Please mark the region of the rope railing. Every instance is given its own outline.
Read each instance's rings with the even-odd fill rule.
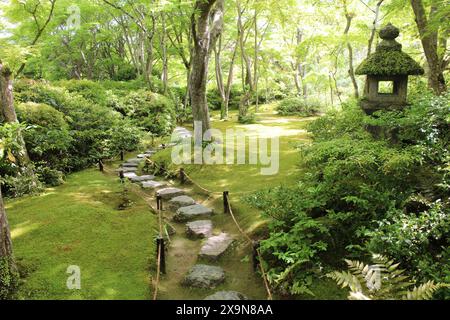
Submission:
[[[259,262],[259,266],[262,276],[268,297],[268,300],[273,300],[273,298],[265,270],[263,266],[263,259],[259,249],[258,247],[256,250],[258,257]],[[228,192],[223,194],[227,198],[226,202],[228,206],[227,210],[235,224],[240,233],[251,243],[255,243],[254,242],[250,237],[242,228],[239,224],[233,212],[230,201]]]
[[[155,209],[151,201],[146,196],[146,194],[136,188],[133,188],[134,193],[141,197],[148,205],[153,213],[158,214],[159,234],[157,241],[157,273],[154,285],[153,300],[157,300],[159,289],[159,285],[161,272],[165,273],[165,263],[164,252],[165,248],[164,243],[163,232],[162,199],[157,199],[157,208]],[[254,244],[255,242],[244,230],[240,225],[233,212],[228,192],[213,192],[203,187],[199,184],[186,173],[182,167],[178,172],[183,183],[187,181],[202,191],[208,196],[207,200],[215,195],[223,195],[224,201],[224,211],[230,215],[237,228],[242,235],[250,244]],[[259,249],[255,246],[253,247],[258,259],[257,264],[259,267],[267,294],[268,300],[273,300],[273,296],[270,287],[266,272],[263,265],[263,258]],[[173,174],[166,169],[146,156],[145,161],[167,174]],[[103,170],[108,173],[112,173],[112,171],[104,167]],[[239,193],[238,195],[253,193],[255,191],[251,192]]]

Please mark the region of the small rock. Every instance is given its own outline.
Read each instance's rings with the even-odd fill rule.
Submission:
[[[193,205],[195,204],[195,200],[188,196],[184,196],[186,195],[182,196],[179,196],[172,199],[168,202],[169,209],[174,212],[176,212],[179,208]]]
[[[221,233],[220,235],[216,236],[210,237],[203,246],[200,251],[199,257],[211,261],[215,261],[219,259],[229,248],[234,241],[229,235],[225,233]]]
[[[142,175],[144,176],[139,176],[130,178],[131,181],[134,182],[142,182],[151,180],[155,179],[155,176],[151,175]]]
[[[157,181],[144,181],[146,182],[142,182],[142,187],[145,189],[156,189],[161,188],[166,186],[166,183]]]
[[[248,300],[248,298],[242,294],[238,292],[234,291],[219,291],[214,294],[207,297],[203,300],[213,300],[222,301],[241,300]]]
[[[208,220],[200,220],[198,221],[190,222],[186,224],[186,232],[189,237],[196,238],[205,238],[211,236],[213,227],[212,221]]]
[[[209,217],[213,214],[213,210],[200,204],[196,204],[178,209],[174,217],[174,220],[178,222],[185,222],[193,220],[199,218]]]
[[[189,272],[185,278],[182,283],[185,286],[200,288],[208,289],[212,289],[221,284],[225,281],[225,273],[223,269],[219,267],[199,264],[192,267],[192,268]]]
[[[146,154],[141,154],[137,155],[137,158],[142,159],[146,157]]]
[[[159,190],[156,192],[156,196],[161,196],[163,200],[169,200],[171,199],[179,196],[184,195],[184,191],[176,188],[167,188]]]

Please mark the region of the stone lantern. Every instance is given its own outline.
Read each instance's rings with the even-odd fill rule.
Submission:
[[[356,75],[367,75],[364,97],[359,104],[367,114],[371,114],[379,110],[385,109],[390,110],[401,109],[407,105],[407,87],[409,75],[421,75],[425,72],[422,67],[407,54],[402,51],[402,45],[395,40],[399,35],[399,29],[389,23],[379,31],[379,35],[382,40],[378,45],[375,52],[362,62],[356,70]]]

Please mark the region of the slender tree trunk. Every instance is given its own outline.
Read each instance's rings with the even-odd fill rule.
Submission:
[[[19,123],[14,106],[13,81],[11,77],[12,73],[9,68],[5,67],[4,66],[0,60],[0,100],[2,115],[6,122],[11,123]],[[25,143],[22,135],[20,131],[18,133],[18,141],[22,146],[21,150],[17,156],[20,165],[25,165],[29,163],[29,158]]]
[[[210,129],[210,120],[209,111],[207,103],[206,90],[209,62],[211,50],[214,46],[219,35],[221,34],[223,26],[224,0],[197,0],[195,4],[195,12],[192,17],[192,29],[194,45],[190,83],[191,102],[194,121],[202,123],[202,132],[204,133]]]
[[[422,0],[410,0],[412,8],[414,12],[416,22],[429,69],[428,76],[428,85],[438,95],[448,91],[443,73],[445,66],[443,59],[439,57],[438,50],[438,31],[429,30],[429,25],[425,10],[424,5]],[[432,0],[432,3],[430,13],[430,18],[434,17],[438,5],[443,3],[440,2],[442,1]]]
[[[255,100],[255,109],[257,113],[259,109],[259,102],[258,81],[258,57],[259,53],[258,32],[258,16],[257,9],[255,9],[254,23],[255,33],[255,37],[254,41],[255,41],[254,45],[255,45],[254,66],[254,74],[253,78],[254,80]]]
[[[161,11],[161,27],[162,25],[161,40],[162,58],[163,70],[162,74],[163,90],[164,94],[167,94],[168,86],[168,59],[167,55],[166,30],[166,24],[165,13]]]
[[[1,187],[0,190],[0,300],[8,298],[11,293],[15,288],[17,284],[18,276],[17,268],[14,260],[12,244],[10,231],[2,196]]]
[[[354,90],[354,94],[355,98],[359,99],[359,89],[357,81],[355,75],[353,63],[353,49],[348,39],[346,39],[346,43],[348,51],[349,67],[349,68],[348,72],[352,82]],[[349,32],[354,15],[348,12],[347,7],[345,1],[344,3],[344,7],[346,22],[346,27],[344,33],[344,34],[347,38]]]

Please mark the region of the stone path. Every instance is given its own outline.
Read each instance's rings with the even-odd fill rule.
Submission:
[[[171,219],[177,223],[181,223],[185,224],[185,237],[193,240],[204,241],[200,251],[197,254],[199,260],[208,263],[220,263],[220,259],[230,250],[234,241],[232,237],[228,233],[223,233],[214,234],[214,228],[213,223],[209,218],[215,213],[212,209],[198,203],[192,198],[188,196],[184,190],[177,188],[171,187],[167,181],[157,181],[155,176],[151,175],[138,175],[141,165],[156,152],[153,149],[146,152],[124,162],[118,170],[123,172],[125,177],[133,183],[139,183],[144,190],[149,190],[153,191],[155,197],[161,197],[164,203],[163,208],[167,210],[166,213],[172,215]],[[203,264],[195,264],[184,277],[180,285],[187,287],[206,289],[212,289],[222,284],[226,281],[226,275],[224,269],[218,266]],[[233,291],[220,291],[209,295],[205,292],[206,299],[211,300],[243,300],[247,299],[243,294]],[[193,136],[186,128],[179,127],[175,129],[173,136],[180,141]]]

